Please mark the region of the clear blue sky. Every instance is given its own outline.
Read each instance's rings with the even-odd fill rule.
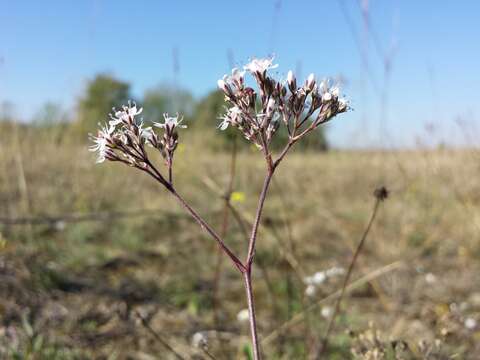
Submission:
[[[215,87],[217,79],[229,70],[227,53],[230,48],[238,65],[255,56],[260,57],[275,53],[279,76],[284,76],[289,69],[300,68],[303,75],[314,72],[320,76],[341,76],[345,81],[345,92],[351,100],[355,111],[335,121],[329,128],[329,135],[334,144],[341,146],[413,145],[418,135],[426,142],[425,123],[432,123],[435,129],[434,138],[462,144],[464,138],[455,122],[459,117],[468,122],[470,134],[478,120],[479,111],[480,17],[480,0],[460,1],[368,0],[369,30],[365,30],[360,4],[366,0],[270,1],[123,1],[119,0],[49,1],[0,0],[0,101],[12,101],[16,106],[16,113],[25,120],[31,117],[48,101],[59,103],[66,109],[73,107],[87,80],[97,72],[108,71],[132,84],[134,94],[139,98],[145,89],[173,79],[173,48],[178,49],[180,67],[178,82],[200,97]],[[386,88],[384,78],[384,56],[393,48],[391,76]],[[388,105],[382,117],[382,102]],[[380,99],[386,94],[386,103]]]

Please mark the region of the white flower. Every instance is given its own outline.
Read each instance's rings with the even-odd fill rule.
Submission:
[[[243,84],[244,79],[245,71],[242,71],[237,68],[233,68],[230,76],[226,75],[224,75],[223,79],[225,82],[232,83]]]
[[[263,73],[268,70],[273,69],[278,67],[278,64],[273,64],[273,58],[269,58],[259,59],[253,58],[249,63],[244,66],[244,69],[248,71],[253,74],[258,73]]]
[[[477,321],[473,318],[470,317],[465,320],[464,324],[467,329],[471,330],[477,327]]]
[[[116,112],[114,108],[114,115],[110,114],[111,121],[110,119],[109,124],[109,125],[114,127],[123,122],[124,123],[128,123],[129,121],[133,121],[134,117],[142,113],[143,109],[144,108],[138,108],[138,110],[135,102],[133,102],[133,106],[132,107],[132,102],[128,101],[128,106],[124,105],[122,106],[122,110],[117,111]]]
[[[339,94],[340,91],[338,86],[335,86],[331,88],[330,91],[330,92],[333,96],[338,98]]]
[[[316,287],[316,286],[311,284],[307,286],[305,290],[305,295],[309,297],[313,297],[316,293],[317,288]]]
[[[322,100],[325,102],[327,102],[331,100],[332,98],[332,94],[328,92],[324,93],[322,96]]]
[[[310,276],[305,277],[304,280],[305,284],[309,285],[318,286],[324,283],[327,279],[332,277],[341,275],[345,273],[344,269],[340,267],[333,267],[324,271],[319,271]]]
[[[342,275],[345,273],[345,269],[340,267],[333,267],[331,268],[326,270],[326,272],[325,272],[327,277],[332,277]]]
[[[436,276],[432,273],[427,273],[425,276],[425,280],[428,284],[432,284],[436,282]]]
[[[228,91],[227,85],[225,81],[221,79],[220,78],[217,82],[218,87],[223,91],[226,92]]]
[[[98,152],[98,156],[96,162],[97,163],[101,163],[105,161],[105,157],[107,148],[107,145],[111,138],[112,133],[115,129],[114,126],[106,126],[108,125],[103,126],[99,124],[100,125],[100,129],[98,132],[97,136],[90,135],[90,139],[95,143],[89,147],[89,151],[94,152]]]
[[[348,106],[348,103],[346,99],[342,98],[341,97],[338,101],[338,107],[339,111],[343,111],[347,110]]]
[[[219,124],[218,128],[223,131],[227,129],[229,125],[230,122],[229,121],[228,117],[225,116],[220,118],[224,120]]]
[[[227,113],[219,118],[219,119],[224,120],[219,124],[218,128],[223,131],[227,129],[229,125],[229,124],[238,123],[241,117],[242,112],[241,109],[236,106],[234,106],[228,109],[227,108]]]
[[[304,278],[304,282],[308,285],[312,285],[316,286],[322,284],[327,278],[325,272],[321,271],[320,272],[316,272],[314,275]]]
[[[206,335],[202,332],[196,332],[192,337],[192,346],[197,348],[202,347],[204,347],[206,344],[207,346],[207,339]]]
[[[237,315],[237,321],[240,322],[245,322],[249,320],[249,310],[247,309],[242,309]]]
[[[169,131],[173,131],[173,129],[177,127],[181,128],[185,128],[188,126],[184,125],[181,125],[182,121],[183,121],[183,117],[179,119],[179,115],[177,112],[176,116],[169,116],[167,112],[163,114],[165,121],[164,123],[153,122],[154,126],[161,128],[164,128]]]
[[[322,307],[321,311],[321,315],[325,318],[329,318],[332,315],[333,311],[331,307],[327,306],[323,307]]]
[[[340,90],[339,86],[335,85],[336,86],[330,86],[330,80],[323,80],[318,87],[319,93],[321,96],[323,102],[328,102],[333,99],[338,102],[338,108],[340,112],[347,110],[348,103],[344,98],[339,98],[340,94]]]
[[[147,141],[150,140],[153,135],[153,131],[152,127],[149,127],[143,128],[143,122],[140,122],[140,124],[138,126],[139,131],[140,139]]]

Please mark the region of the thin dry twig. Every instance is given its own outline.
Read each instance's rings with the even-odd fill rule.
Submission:
[[[388,197],[388,191],[384,186],[379,188],[374,191],[375,200],[374,207],[370,219],[352,258],[344,280],[340,294],[335,305],[334,311],[331,317],[325,334],[316,356],[317,360],[322,357],[328,345],[328,340],[332,330],[333,330],[335,319],[339,312],[341,302],[345,294],[346,288],[347,286],[358,258],[362,250],[366,239],[370,231],[376,217],[380,203]]]
[[[168,350],[173,354],[175,355],[177,359],[182,360],[186,360],[186,358],[181,355],[165,340],[161,337],[159,333],[152,328],[147,320],[139,311],[135,311],[136,314],[140,320],[144,328],[161,344]]]

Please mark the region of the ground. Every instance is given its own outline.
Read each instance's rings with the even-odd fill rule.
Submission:
[[[220,268],[218,284],[215,280],[219,252],[215,244],[156,182],[134,169],[114,163],[95,165],[93,157],[82,145],[27,138],[19,142],[12,138],[0,143],[1,154],[0,301],[0,358],[37,359],[90,359],[249,358],[249,330],[241,311],[246,308],[242,279],[225,257]],[[327,153],[293,152],[280,167],[266,203],[255,259],[254,288],[262,347],[267,359],[303,359],[316,352],[333,309],[336,291],[341,288],[343,275],[330,276],[307,295],[305,277],[334,268],[346,269],[374,208],[373,190],[384,184],[391,195],[380,207],[355,269],[332,334],[328,354],[328,359],[478,359],[480,355],[480,236],[480,184],[478,180],[480,154],[475,150],[435,150],[405,151],[331,151]],[[230,152],[214,152],[195,146],[182,145],[176,158],[175,181],[178,191],[217,229],[221,229],[224,215],[224,193],[229,180]],[[264,172],[261,156],[251,149],[242,149],[238,155],[232,202],[235,212],[229,214],[226,241],[243,259],[246,252],[246,241],[240,223],[251,223]],[[39,218],[36,224],[6,224],[8,219]],[[207,344],[199,347],[200,332]]]

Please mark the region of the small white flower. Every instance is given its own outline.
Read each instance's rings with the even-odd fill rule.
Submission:
[[[220,79],[217,82],[218,87],[223,91],[226,92],[228,91],[226,82],[224,80]]]
[[[150,140],[153,135],[153,131],[152,127],[149,127],[143,128],[143,122],[141,122],[138,126],[140,137],[142,139],[146,141]]]
[[[131,102],[129,100],[128,105],[129,106],[125,105],[122,106],[122,110],[117,111],[116,112],[114,108],[114,115],[110,114],[111,121],[110,119],[109,124],[109,125],[114,127],[118,125],[123,122],[123,123],[127,123],[132,120],[138,115],[142,113],[143,109],[144,108],[137,108],[136,104],[137,103],[133,102],[133,107]]]
[[[100,129],[98,132],[97,136],[90,135],[90,139],[95,143],[89,147],[89,151],[94,152],[98,152],[98,156],[96,162],[97,163],[101,163],[105,161],[105,157],[107,148],[107,145],[111,138],[112,133],[116,129],[112,126],[103,125],[105,126],[100,125]]]
[[[249,310],[247,309],[242,309],[237,315],[237,321],[242,323],[248,321],[249,319]]]
[[[218,128],[223,131],[227,129],[230,124],[233,124],[238,123],[241,118],[242,110],[236,106],[230,107],[232,108],[227,109],[227,113],[219,118],[219,119],[224,120],[219,124]]]
[[[177,127],[181,128],[185,128],[188,126],[184,125],[181,125],[182,121],[183,121],[183,117],[179,119],[179,115],[177,112],[176,116],[169,116],[168,112],[163,114],[165,121],[164,123],[153,122],[154,126],[161,128],[164,128],[170,131]]]
[[[477,321],[473,318],[470,317],[465,320],[464,324],[467,329],[471,330],[477,327]]]
[[[339,111],[343,111],[347,110],[348,106],[348,104],[347,100],[346,100],[342,98],[341,97],[338,101],[338,107]]]
[[[315,285],[311,284],[310,284],[306,287],[305,291],[305,295],[309,297],[311,297],[315,296],[317,289]]]
[[[192,337],[192,346],[196,348],[198,348],[203,347],[207,345],[207,339],[206,335],[202,332],[196,332]]]
[[[335,86],[331,88],[330,92],[333,96],[338,98],[340,92],[339,87]]]
[[[263,73],[268,70],[273,69],[278,67],[278,64],[273,64],[273,58],[269,58],[259,59],[254,58],[247,64],[244,67],[245,70],[248,71],[253,74],[258,73]]]
[[[326,272],[320,271],[322,272],[316,272],[313,276],[313,280],[314,284],[319,285],[323,283],[326,279],[327,277],[325,273]]]
[[[312,285],[317,286],[323,283],[327,278],[325,272],[321,271],[319,272],[317,272],[311,276],[304,278],[304,282],[308,285]]]
[[[323,308],[322,306],[321,313],[322,317],[327,318],[328,318],[332,315],[333,311],[333,309],[332,308],[328,306],[324,306]]]
[[[332,94],[328,92],[325,92],[322,96],[322,100],[325,102],[327,102],[331,100],[332,98]]]
[[[342,275],[345,273],[345,269],[340,267],[333,267],[331,268],[326,270],[326,272],[325,272],[327,277],[332,277]]]
[[[226,117],[222,117],[220,118],[224,120],[219,124],[218,128],[223,131],[227,129],[229,125],[229,119]]]
[[[428,284],[432,284],[436,282],[437,278],[436,277],[433,273],[427,273],[425,276],[425,280]]]
[[[233,68],[230,76],[225,75],[224,78],[225,81],[230,82],[234,82],[238,84],[243,84],[244,79],[245,71],[242,71],[237,68]]]

